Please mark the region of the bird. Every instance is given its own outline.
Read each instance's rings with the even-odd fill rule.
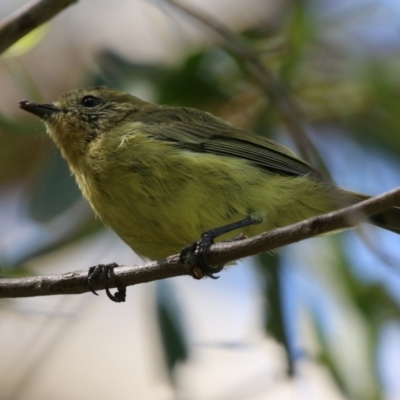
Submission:
[[[233,127],[227,121],[195,108],[162,106],[142,100],[128,93],[105,87],[95,87],[73,90],[63,94],[56,102],[43,104],[25,100],[19,103],[20,108],[34,114],[43,120],[49,135],[61,151],[83,195],[106,226],[111,227],[140,257],[155,260],[193,248],[200,249],[202,269],[213,278],[216,268],[207,264],[207,247],[216,240],[229,240],[241,233],[249,237],[271,229],[284,226],[364,200],[369,196],[341,189],[327,179],[312,166],[282,144],[255,133]],[[400,207],[395,207],[371,218],[369,222],[400,234]]]

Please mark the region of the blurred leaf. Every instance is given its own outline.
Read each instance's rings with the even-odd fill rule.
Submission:
[[[365,318],[374,329],[379,329],[381,324],[394,319],[400,321],[400,308],[397,302],[384,286],[381,282],[365,282],[355,275],[344,251],[346,247],[346,234],[331,238],[336,247],[336,261],[338,270],[342,281],[345,286],[346,291],[352,299],[352,303],[356,305]]]
[[[370,370],[375,380],[370,385],[375,388],[366,399],[371,400],[377,400],[382,398],[379,393],[382,389],[378,386],[381,377],[376,368],[378,349],[378,334],[384,322],[400,316],[400,312],[399,307],[381,284],[364,282],[355,276],[350,263],[346,256],[345,249],[347,248],[346,239],[346,234],[329,237],[330,242],[334,247],[333,253],[335,258],[330,258],[331,263],[330,268],[334,268],[335,274],[341,285],[341,290],[345,294],[347,302],[358,309],[366,327],[366,334],[369,340],[368,346],[364,349],[367,362],[366,369]],[[343,377],[343,372],[334,357],[330,352],[332,347],[329,342],[330,336],[324,334],[323,321],[319,321],[318,316],[314,320],[317,330],[319,341],[322,347],[320,360],[327,366],[338,384],[345,393],[349,394],[351,389],[348,386],[347,377]]]
[[[26,120],[21,118],[17,120],[10,119],[5,116],[0,112],[0,133],[8,133],[14,135],[38,136],[38,131],[41,135],[45,130],[43,124],[36,119],[34,120],[30,118]],[[26,113],[21,110],[21,115]],[[16,103],[15,107],[17,108],[18,106]]]
[[[144,63],[136,63],[126,59],[113,52],[108,50],[101,53],[98,59],[99,66],[101,70],[99,74],[95,74],[90,77],[89,85],[104,85],[125,90],[129,90],[134,87],[136,83],[149,82],[152,86],[158,84],[158,80],[162,78],[165,73],[166,68],[159,65],[148,64]]]
[[[318,356],[318,360],[326,366],[331,374],[336,383],[344,395],[348,395],[346,387],[346,383],[342,376],[340,369],[337,364],[335,359],[332,356],[330,352],[330,347],[326,336],[320,322],[317,318],[313,320],[318,340],[320,347]]]
[[[173,300],[173,295],[170,293],[165,293],[169,291],[165,284],[159,283],[157,286],[157,311],[158,323],[162,339],[162,342],[169,372],[172,379],[172,372],[175,365],[178,362],[187,360],[188,355],[188,349],[180,318],[177,307],[174,307]]]
[[[319,353],[318,360],[326,366],[329,370],[333,378],[345,397],[356,400],[383,400],[383,398],[379,392],[379,388],[374,384],[374,390],[369,392],[367,397],[360,398],[354,396],[354,394],[350,393],[346,380],[343,376],[343,372],[342,370],[331,353],[331,348],[327,339],[323,332],[323,329],[320,323],[318,323],[318,320],[314,320],[318,339],[321,347]]]
[[[161,104],[194,107],[206,109],[210,104],[223,103],[229,98],[235,81],[240,79],[242,74],[233,58],[225,52],[217,48],[209,48],[204,51],[190,55],[179,67],[163,67],[151,65],[132,63],[110,52],[104,53],[100,59],[103,74],[95,77],[94,83],[111,85],[126,90],[136,86],[141,87],[146,83],[155,90],[156,101]]]
[[[47,144],[37,138],[33,135],[26,135],[24,124],[21,124],[21,130],[19,124],[8,121],[2,127],[2,118],[0,117],[0,182],[15,182],[32,174],[32,170],[35,170],[37,163]],[[42,133],[43,127],[38,125],[38,128]]]
[[[52,23],[48,21],[48,23],[41,25],[24,36],[2,54],[2,57],[9,58],[17,57],[21,55],[30,51],[37,45],[46,37],[50,30]]]
[[[187,58],[180,68],[169,71],[159,88],[159,99],[160,103],[164,104],[195,107],[210,107],[210,103],[224,102],[229,98],[236,79],[240,73],[236,64],[232,58],[226,53],[217,48],[210,48],[205,51],[200,53],[194,54]]]
[[[280,343],[284,346],[288,359],[288,374],[293,376],[294,370],[294,362],[290,348],[288,335],[285,324],[285,316],[283,304],[283,299],[284,295],[282,291],[283,286],[281,280],[282,277],[280,265],[280,260],[278,254],[268,253],[263,253],[258,256],[259,265],[262,276],[265,280],[264,289],[264,295],[266,299],[264,314],[265,316],[265,326],[267,334],[271,335]]]
[[[280,75],[283,81],[290,84],[290,83],[301,65],[302,60],[307,45],[316,33],[315,30],[313,18],[309,15],[310,9],[308,2],[302,0],[292,2],[292,13],[285,33],[288,44],[288,50],[282,60],[280,71]]]
[[[357,112],[353,117],[349,118],[349,122],[351,127],[357,135],[357,138],[363,143],[374,146],[379,146],[385,150],[400,155],[400,117],[398,111],[398,103],[400,95],[400,80],[391,71],[399,62],[390,67],[372,62],[367,66],[365,78],[368,85],[367,100],[364,107]]]
[[[31,216],[36,220],[42,222],[48,221],[66,209],[82,196],[76,183],[74,178],[71,174],[65,160],[61,156],[59,151],[52,151],[49,155],[42,168],[31,190],[30,211]]]
[[[0,278],[17,278],[29,276],[32,276],[32,271],[31,271],[24,266],[22,265],[8,265],[2,264],[0,267]]]

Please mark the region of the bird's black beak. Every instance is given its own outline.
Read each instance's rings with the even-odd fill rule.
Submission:
[[[28,100],[23,100],[19,102],[19,107],[24,110],[29,112],[45,120],[53,114],[61,112],[62,110],[52,104],[43,104],[32,102]]]

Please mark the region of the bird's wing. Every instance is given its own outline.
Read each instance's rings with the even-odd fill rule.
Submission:
[[[306,162],[300,159],[286,147],[274,141],[254,133],[234,128],[224,121],[209,114],[195,109],[185,108],[179,108],[179,113],[175,107],[158,108],[156,113],[161,115],[152,115],[153,124],[149,126],[149,134],[159,140],[164,140],[176,143],[181,148],[197,152],[210,153],[223,156],[242,158],[251,162],[264,169],[284,175],[299,176],[310,175],[319,180],[323,179],[319,172]]]

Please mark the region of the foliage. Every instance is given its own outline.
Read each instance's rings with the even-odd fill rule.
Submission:
[[[323,142],[332,130],[339,132],[339,140],[349,141],[371,154],[378,148],[385,157],[399,158],[400,153],[400,120],[398,109],[400,82],[398,75],[398,51],[379,56],[374,55],[374,49],[366,49],[364,54],[355,54],[346,47],[346,43],[335,41],[333,34],[342,28],[339,20],[324,25],[304,2],[294,2],[295,6],[288,9],[283,23],[272,32],[259,27],[244,33],[243,38],[252,49],[256,50],[263,61],[288,87],[290,94],[301,107],[305,120],[312,125],[316,141]],[[145,87],[151,100],[164,104],[197,107],[217,114],[248,129],[274,138],[285,129],[278,106],[270,103],[254,78],[243,66],[242,60],[219,47],[209,46],[188,55],[176,67],[129,62],[111,50],[105,51],[97,59],[100,73],[88,74],[86,84],[106,84],[121,89]],[[65,210],[80,198],[79,192],[64,163],[54,149],[43,136],[43,129],[24,119],[9,120],[0,115],[0,137],[3,144],[0,148],[0,182],[3,186],[21,180],[26,180],[29,217],[44,224]],[[370,342],[364,350],[373,376],[373,389],[365,400],[382,398],[381,378],[377,365],[380,332],[387,322],[400,319],[398,300],[388,290],[384,281],[366,281],[355,272],[348,254],[347,236],[329,239],[335,250],[329,266],[340,283],[340,292],[330,292],[329,296],[339,302],[343,294],[364,322]],[[281,254],[259,257],[261,284],[265,291],[266,332],[273,335],[286,346],[289,356],[291,374],[295,369],[296,359],[290,351],[292,339],[285,328],[285,297],[280,270]],[[158,307],[159,324],[164,335],[163,341],[170,369],[187,356],[187,340],[184,329],[179,325],[168,296],[164,296]],[[365,395],[353,390],[332,352],[331,339],[318,316],[313,315],[320,347],[319,359],[327,365],[343,392],[356,398]],[[90,235],[100,227],[90,217],[83,225],[80,220],[56,245],[60,246],[83,235]],[[269,50],[268,45],[278,37],[282,45],[280,49]],[[54,243],[31,251],[31,255],[55,247]],[[25,256],[14,260],[18,266]],[[351,160],[343,160],[351,170]],[[289,132],[280,138],[288,141]],[[336,146],[331,151],[340,152],[340,146]],[[3,263],[10,264],[10,260],[2,259]]]

